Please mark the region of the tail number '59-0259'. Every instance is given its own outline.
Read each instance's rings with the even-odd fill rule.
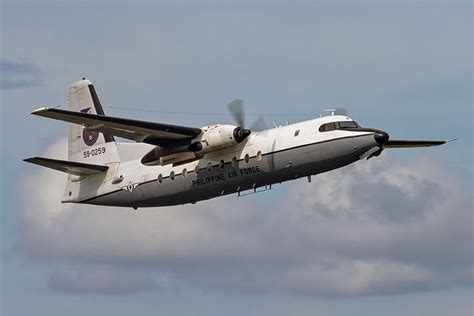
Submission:
[[[94,156],[101,155],[99,154],[104,154],[106,152],[106,148],[105,147],[101,147],[99,148],[93,149],[85,151],[83,153],[84,158],[88,158]]]

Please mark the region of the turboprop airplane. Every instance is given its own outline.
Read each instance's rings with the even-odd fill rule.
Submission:
[[[173,125],[106,116],[91,81],[84,79],[73,84],[69,89],[69,110],[48,107],[36,109],[32,114],[70,123],[69,128],[68,160],[37,157],[29,158],[25,161],[67,173],[68,179],[62,202],[138,208],[143,207],[167,206],[192,203],[229,194],[243,195],[270,189],[275,184],[303,177],[311,181],[311,176],[339,168],[362,159],[379,156],[385,149],[394,148],[425,147],[441,145],[448,141],[390,140],[388,133],[377,129],[362,127],[346,115],[341,115],[336,108],[329,115],[306,121],[258,131],[245,128],[241,99],[231,102],[228,107],[238,122],[238,126],[217,124],[199,128]],[[125,138],[135,142],[117,142],[115,137]]]

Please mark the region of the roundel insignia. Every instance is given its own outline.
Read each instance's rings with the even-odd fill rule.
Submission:
[[[98,138],[99,134],[98,132],[93,130],[87,129],[83,129],[83,135],[82,135],[84,143],[89,146],[91,146],[95,144]]]

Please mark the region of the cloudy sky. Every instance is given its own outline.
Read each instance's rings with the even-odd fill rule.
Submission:
[[[472,1],[337,1],[159,2],[63,1],[45,2],[3,1],[1,5],[1,239],[1,315],[180,315],[201,314],[224,315],[471,315],[473,311],[473,198]],[[386,151],[380,157],[315,177],[310,185],[304,179],[283,184],[268,192],[243,198],[230,196],[192,205],[138,210],[60,204],[66,175],[22,163],[21,159],[32,155],[65,158],[67,125],[28,115],[37,106],[67,106],[67,87],[84,76],[93,81],[107,114],[201,127],[212,122],[232,123],[228,116],[166,114],[141,110],[224,113],[227,101],[244,97],[249,113],[267,113],[267,122],[293,122],[320,115],[325,107],[344,106],[361,125],[387,130],[393,139],[459,139],[439,148]],[[278,113],[294,113],[286,117],[270,115]]]

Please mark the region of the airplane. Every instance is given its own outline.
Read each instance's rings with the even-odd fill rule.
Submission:
[[[38,157],[28,158],[24,161],[68,173],[68,179],[61,202],[138,208],[179,205],[197,202],[230,194],[242,195],[255,193],[271,189],[274,184],[305,177],[311,182],[311,176],[339,168],[363,159],[368,159],[379,156],[385,149],[438,146],[450,141],[390,140],[388,133],[378,129],[362,127],[339,109],[332,109],[329,115],[293,124],[257,130],[245,128],[242,100],[232,101],[228,106],[238,125],[215,124],[199,128],[106,116],[91,81],[84,78],[69,87],[69,110],[47,107],[36,109],[32,114],[69,123],[68,160]],[[125,138],[134,142],[117,142],[116,137]]]

